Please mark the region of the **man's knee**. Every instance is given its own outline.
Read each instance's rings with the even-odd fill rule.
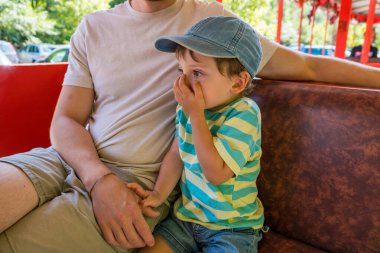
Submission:
[[[0,162],[0,232],[3,231],[13,224],[31,210],[38,204],[38,196],[34,187],[32,183],[25,173],[15,166],[7,163]]]
[[[22,170],[15,166],[8,163],[2,162],[0,162],[0,185],[1,189],[8,190],[12,190],[21,191],[25,193],[30,193],[35,196],[35,197],[37,201],[38,197],[35,189],[30,179],[29,178]],[[1,192],[4,193],[4,191]],[[1,194],[0,197],[1,199]],[[21,197],[23,196],[18,196]]]

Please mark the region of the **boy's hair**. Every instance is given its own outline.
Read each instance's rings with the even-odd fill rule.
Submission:
[[[215,61],[218,69],[221,74],[227,76],[227,77],[231,77],[235,75],[239,75],[239,74],[244,71],[248,71],[246,69],[240,62],[237,58],[222,58],[212,57]],[[176,57],[183,56],[186,50],[189,50],[191,57],[195,60],[193,56],[193,51],[184,47],[180,45],[178,45],[176,51]],[[244,91],[242,92],[245,94],[249,93],[253,88],[253,83],[251,78],[248,83]]]

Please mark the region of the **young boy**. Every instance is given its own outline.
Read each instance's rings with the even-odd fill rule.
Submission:
[[[142,203],[145,207],[157,207],[165,201],[177,183],[182,174],[181,184],[182,196],[175,202],[172,214],[157,227],[154,234],[157,243],[152,247],[143,249],[139,252],[256,252],[264,221],[262,204],[257,197],[256,179],[260,170],[259,160],[261,155],[261,121],[259,108],[253,100],[243,96],[243,92],[249,87],[261,60],[261,48],[257,34],[250,26],[237,18],[229,17],[210,17],[196,24],[183,36],[162,37],[156,41],[156,48],[165,52],[176,52],[181,74],[174,83],[174,93],[177,101],[176,136],[169,151],[164,158],[156,184],[152,192],[144,191],[140,185],[132,183],[127,185],[143,198]]]

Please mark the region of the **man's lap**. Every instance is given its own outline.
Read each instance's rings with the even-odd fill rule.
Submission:
[[[32,253],[37,252],[107,252],[116,252],[102,238],[99,228],[92,213],[91,206],[86,197],[74,190],[56,197],[37,208],[32,211],[6,231],[0,235],[0,252],[28,252]]]
[[[92,208],[91,200],[81,181],[77,178],[74,172],[52,148],[47,149],[36,149],[26,153],[0,159],[0,162],[10,163],[19,168],[30,178],[39,196],[39,206],[28,214],[7,230],[0,235],[0,252],[26,252],[30,253],[39,252],[128,252],[125,250],[120,250],[112,247],[104,241],[99,227],[94,216]],[[161,218],[147,219],[149,225],[153,228]],[[167,212],[167,206],[161,206],[163,217]]]

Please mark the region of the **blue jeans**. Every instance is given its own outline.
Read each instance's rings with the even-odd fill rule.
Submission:
[[[167,243],[174,252],[179,253],[195,253],[199,252],[208,253],[257,253],[258,242],[262,239],[261,229],[243,228],[238,228],[219,230],[212,230],[198,224],[182,221],[176,218],[174,214],[171,213],[163,222],[156,227],[154,234],[157,235]]]

